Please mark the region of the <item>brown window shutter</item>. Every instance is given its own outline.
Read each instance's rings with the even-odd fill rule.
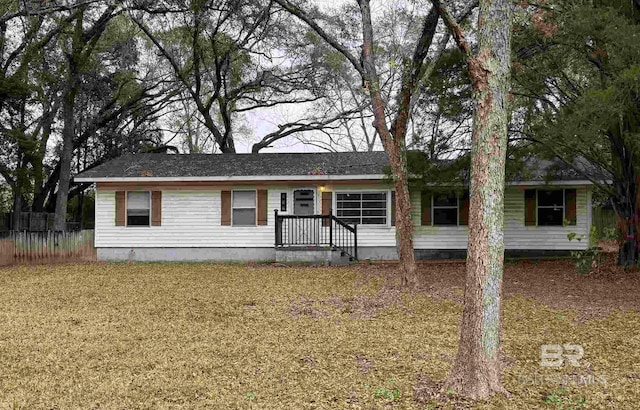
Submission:
[[[391,226],[395,226],[396,224],[396,204],[395,191],[392,191],[391,194],[391,211],[390,209],[391,215]]]
[[[421,196],[421,225],[431,225],[431,216],[432,194],[430,191],[422,191]]]
[[[268,191],[260,188],[257,192],[257,225],[267,225],[267,213]]]
[[[115,195],[116,199],[115,220],[115,226],[126,226],[126,191],[116,191]]]
[[[459,199],[459,225],[469,225],[469,210],[470,202],[469,191],[465,191]]]
[[[565,189],[565,218],[568,222],[569,225],[576,225],[577,221],[577,189]]]
[[[525,226],[536,226],[536,189],[528,189],[524,191],[525,201]]]
[[[231,225],[231,190],[221,191],[221,225]]]
[[[326,191],[321,193],[321,214],[324,215],[330,215],[331,213],[332,201],[332,192],[326,192]],[[323,226],[329,226],[330,224],[330,220],[326,219],[323,222]]]
[[[162,191],[152,191],[152,226],[161,226],[162,214]]]

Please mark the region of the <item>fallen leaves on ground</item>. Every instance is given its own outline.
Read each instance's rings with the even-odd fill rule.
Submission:
[[[439,382],[446,376],[456,351],[464,278],[464,263],[421,263],[425,279],[420,290],[408,292],[396,287],[395,265],[364,265],[342,268],[283,267],[199,264],[102,264],[10,267],[0,271],[0,408],[48,409],[55,408],[135,409],[139,408],[290,409],[321,408],[383,409],[453,408],[634,409],[640,399],[640,317],[637,299],[640,283],[636,274],[578,276],[569,261],[507,264],[504,279],[504,384],[512,395],[495,397],[485,402],[470,403],[438,390]],[[541,344],[581,344],[585,352],[579,367],[540,368]]]

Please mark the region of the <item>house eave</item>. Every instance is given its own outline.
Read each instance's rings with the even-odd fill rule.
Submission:
[[[259,181],[333,181],[356,180],[382,180],[386,176],[383,174],[372,174],[370,175],[281,175],[247,176],[212,176],[168,177],[84,177],[74,178],[74,182],[175,182],[205,181],[208,182]]]
[[[589,180],[554,180],[550,181],[513,181],[507,182],[507,185],[514,186],[563,186],[586,185],[593,185],[593,182]]]

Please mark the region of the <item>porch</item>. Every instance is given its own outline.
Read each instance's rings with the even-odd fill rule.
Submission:
[[[291,261],[324,262],[328,264],[344,264],[358,259],[358,245],[357,224],[351,225],[331,214],[323,215],[281,215],[275,209],[275,237],[276,261]]]

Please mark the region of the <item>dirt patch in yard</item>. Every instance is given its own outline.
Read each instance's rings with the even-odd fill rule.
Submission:
[[[525,261],[506,263],[503,284],[504,295],[507,299],[519,296],[530,299],[554,309],[576,309],[578,321],[603,317],[615,310],[630,311],[640,311],[640,299],[638,295],[640,288],[640,272],[636,270],[626,270],[616,266],[614,254],[605,254],[605,260],[596,272],[586,275],[579,275],[573,262],[569,260]],[[437,299],[446,299],[462,303],[464,291],[465,261],[421,261],[419,265],[419,271],[422,276],[422,283],[418,292],[424,292]],[[357,269],[365,283],[368,278],[377,280],[381,277],[385,278],[385,287],[393,291],[397,285],[397,264],[388,263],[377,265],[361,265]]]

